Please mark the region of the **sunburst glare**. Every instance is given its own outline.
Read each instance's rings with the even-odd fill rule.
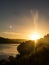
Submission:
[[[36,33],[32,34],[29,36],[30,40],[36,40],[41,38],[41,37],[39,33]]]

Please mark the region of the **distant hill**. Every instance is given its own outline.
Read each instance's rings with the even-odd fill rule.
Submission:
[[[0,37],[0,44],[3,43],[10,43],[8,44],[13,43],[21,43],[29,40],[23,39],[10,39],[2,37]],[[39,43],[43,43],[46,44],[44,43],[49,44],[49,34],[45,35],[44,38],[40,38],[38,41]]]
[[[11,39],[0,37],[0,44],[3,43],[20,43],[26,41],[25,39]]]

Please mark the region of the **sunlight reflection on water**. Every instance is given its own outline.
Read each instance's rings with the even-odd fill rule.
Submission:
[[[13,56],[16,56],[18,53],[17,48],[19,44],[0,44],[0,56],[11,56],[9,55]]]

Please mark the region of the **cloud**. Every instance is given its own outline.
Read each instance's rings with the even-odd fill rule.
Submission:
[[[20,33],[12,32],[2,32],[3,34],[14,35],[22,35]]]

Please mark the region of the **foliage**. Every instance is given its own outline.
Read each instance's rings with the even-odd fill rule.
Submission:
[[[20,54],[16,55],[16,57],[10,56],[9,56],[8,60],[2,60],[0,61],[0,65],[49,65],[49,35],[47,35],[47,36],[39,40],[38,39],[38,43],[36,47],[35,46],[34,44],[36,43],[33,41],[27,41],[20,44],[17,49],[18,50]],[[47,43],[45,42],[47,39]]]

